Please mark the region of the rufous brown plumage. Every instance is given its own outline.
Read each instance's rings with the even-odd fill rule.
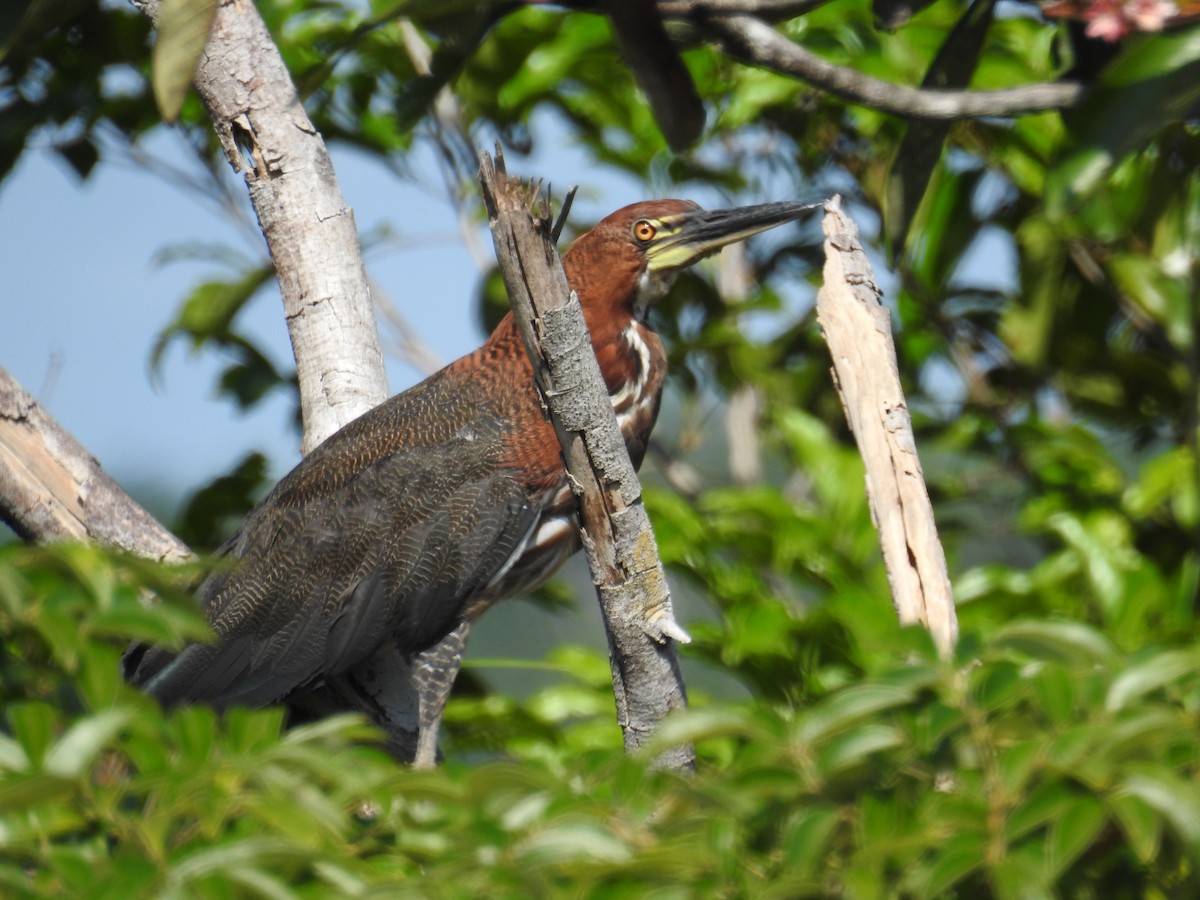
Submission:
[[[358,418],[315,449],[256,506],[222,550],[237,561],[211,574],[197,592],[217,636],[216,643],[195,643],[174,654],[158,647],[134,646],[126,656],[126,676],[163,703],[203,702],[219,707],[273,703],[358,665],[390,640],[406,654],[424,651],[455,630],[464,638],[466,625],[494,601],[534,589],[580,546],[574,506],[554,431],[544,417],[527,357],[510,313],[480,348]],[[793,219],[808,207],[785,202],[710,213],[685,200],[635,203],[609,216],[575,241],[563,258],[568,282],[579,298],[614,409],[635,466],[641,463],[657,415],[666,372],[666,351],[646,321],[650,304],[664,293],[679,270],[733,241]]]

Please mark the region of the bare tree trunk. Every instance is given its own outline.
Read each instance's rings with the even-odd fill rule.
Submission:
[[[193,80],[232,167],[243,175],[276,269],[298,374],[304,434],[301,449],[304,454],[387,397],[388,391],[376,323],[353,213],[342,196],[324,141],[308,118],[277,47],[250,0],[222,0]],[[403,757],[415,746],[418,701],[410,661],[387,646],[378,654],[306,703],[312,709],[342,708],[351,701],[387,730],[393,747]],[[131,0],[154,21],[160,0]]]
[[[217,12],[193,82],[211,117],[216,132],[233,171],[242,173],[276,268],[298,372],[304,432],[301,451],[306,453],[334,432],[384,400],[388,394],[379,339],[353,213],[342,196],[324,141],[308,118],[278,50],[252,2],[223,0]],[[134,4],[155,21],[160,0],[133,0]]]

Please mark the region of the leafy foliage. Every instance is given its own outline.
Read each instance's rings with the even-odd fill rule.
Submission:
[[[215,551],[255,503],[266,485],[267,459],[261,454],[256,452],[247,455],[231,473],[221,476],[193,493],[186,505],[174,531],[187,545],[197,550]]]
[[[127,638],[177,643],[204,630],[178,597],[178,576],[89,548],[65,546],[41,552],[9,547],[0,555],[5,709],[0,740],[0,878],[12,895],[109,896],[297,896],[398,891],[405,896],[668,893],[689,896],[913,895],[1028,896],[1034,895],[1183,896],[1200,888],[1200,752],[1194,739],[1200,707],[1200,655],[1194,645],[1161,643],[1125,653],[1104,629],[1064,619],[1015,619],[1000,627],[967,625],[957,660],[939,662],[927,637],[843,603],[826,604],[824,618],[845,636],[843,659],[775,666],[779,677],[807,684],[806,704],[764,699],[748,704],[706,703],[667,724],[656,745],[696,741],[703,764],[692,779],[655,771],[625,756],[612,727],[605,662],[581,651],[560,651],[557,662],[577,675],[520,703],[494,696],[452,709],[456,759],[474,747],[489,749],[482,761],[422,774],[398,766],[373,745],[374,731],[348,717],[283,731],[280,711],[233,711],[221,719],[202,707],[164,713],[118,680],[117,658]],[[149,581],[166,601],[143,607],[136,587]]]
[[[447,711],[449,765],[434,774],[404,771],[379,752],[361,722],[339,719],[286,732],[277,713],[162,712],[117,681],[117,656],[128,638],[174,643],[203,629],[180,601],[176,575],[79,547],[3,551],[0,574],[4,716],[0,736],[0,883],[13,893],[82,895],[741,896],[1177,897],[1200,894],[1200,696],[1197,285],[1200,135],[1194,122],[1200,31],[1194,24],[1099,46],[1081,26],[939,0],[884,33],[866,0],[840,0],[778,25],[781,33],[830,62],[894,83],[999,88],[1083,78],[1091,91],[1074,109],[938,123],[904,120],[724,56],[696,25],[680,31],[684,60],[709,110],[709,133],[690,155],[670,155],[601,15],[542,5],[375,2],[368,7],[276,0],[262,9],[322,134],[387,159],[401,173],[418,143],[440,139],[447,158],[463,153],[431,117],[438,90],[450,87],[468,138],[502,137],[512,155],[544,141],[548,115],[599,164],[644,179],[647,195],[713,190],[733,201],[842,192],[887,266],[898,353],[955,585],[963,636],[955,660],[938,661],[925,634],[895,624],[861,482],[804,286],[820,278],[814,230],[756,241],[741,273],[750,285],[736,304],[713,288],[709,272],[685,276],[654,320],[672,353],[673,389],[652,456],[648,500],[663,554],[675,577],[710,604],[687,654],[736,678],[742,699],[696,696],[691,712],[668,723],[659,741],[696,741],[701,771],[683,780],[624,757],[612,719],[606,660],[566,647],[545,663],[563,678],[526,699],[463,692]],[[41,128],[84,177],[99,160],[101,126],[132,142],[158,121],[146,82],[145,23],[125,10],[87,8],[4,49],[0,173]],[[223,386],[245,406],[285,380],[235,327],[270,270],[239,260],[231,274],[196,288],[162,338],[234,354]],[[251,459],[198,496],[185,518],[191,539],[209,544],[258,487],[262,461]],[[763,476],[734,479],[722,417],[730,401],[752,396],[757,416],[750,445]],[[213,170],[222,165],[198,104],[185,100],[179,121]],[[430,72],[421,76],[405,47],[410,24],[431,46]],[[151,609],[138,602],[142,585],[165,598]]]
[[[6,28],[0,54],[0,178],[8,175],[33,136],[47,133],[58,153],[82,178],[87,176],[100,159],[103,131],[112,127],[123,137],[134,140],[159,123],[159,117],[149,98],[149,83],[145,81],[130,93],[117,86],[122,79],[113,75],[146,58],[146,43],[150,28],[148,22],[131,10],[106,10],[88,0],[64,0],[56,4],[46,0],[28,5],[21,21],[0,21]]]

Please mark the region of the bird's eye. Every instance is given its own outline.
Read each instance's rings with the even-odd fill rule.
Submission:
[[[648,220],[638,220],[633,227],[633,234],[636,239],[642,242],[647,242],[654,238],[657,232],[656,226]]]

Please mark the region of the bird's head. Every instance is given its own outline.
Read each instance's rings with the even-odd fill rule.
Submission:
[[[651,304],[665,294],[679,272],[727,245],[795,219],[813,207],[810,203],[782,202],[711,211],[685,200],[660,200],[635,203],[611,214],[574,242],[563,258],[570,285],[578,294],[594,338],[600,325],[607,322],[626,324],[631,317],[643,321]]]

